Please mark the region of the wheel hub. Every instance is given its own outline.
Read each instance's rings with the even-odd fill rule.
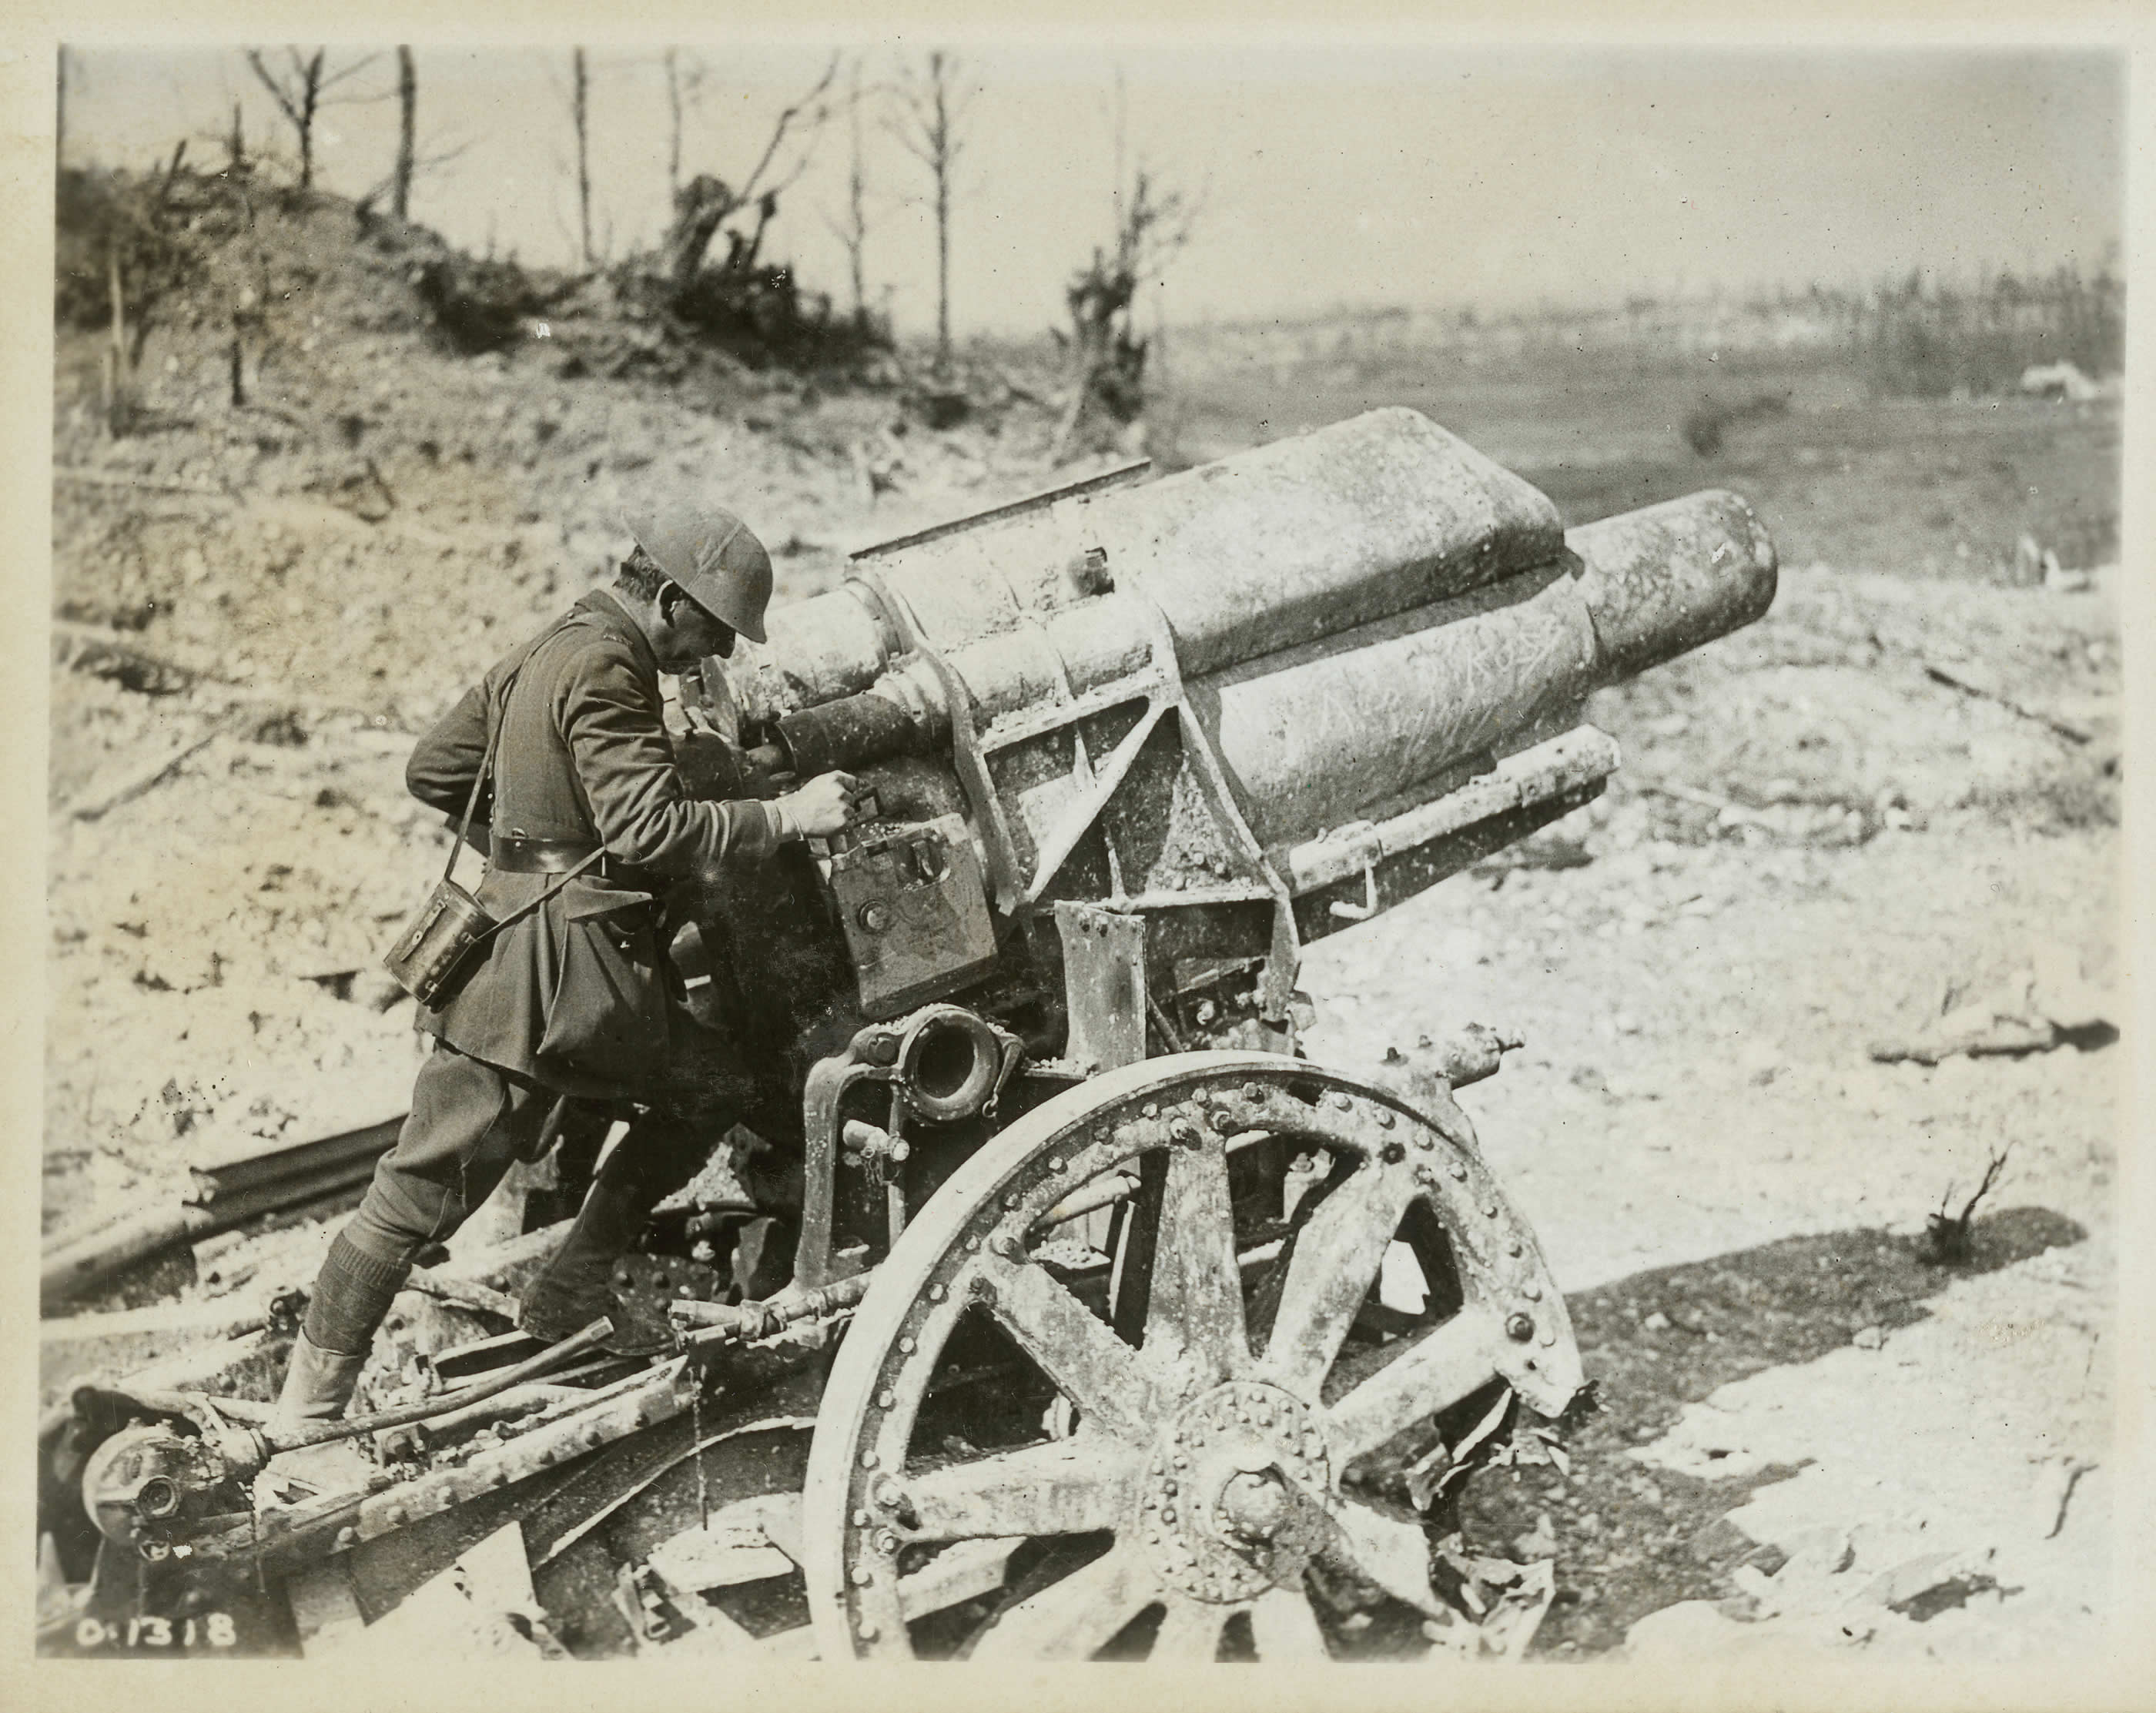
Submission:
[[[1281,1388],[1250,1381],[1220,1385],[1186,1405],[1157,1444],[1142,1488],[1137,1526],[1154,1567],[1168,1585],[1199,1599],[1225,1603],[1252,1599],[1276,1586],[1295,1586],[1327,1536],[1322,1500],[1330,1477],[1326,1447],[1306,1405]]]

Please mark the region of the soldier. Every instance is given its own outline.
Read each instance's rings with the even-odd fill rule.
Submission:
[[[416,1079],[409,1117],[318,1275],[277,1407],[280,1426],[342,1416],[377,1329],[421,1249],[447,1238],[491,1192],[512,1161],[535,1153],[558,1105],[572,1099],[638,1102],[642,1109],[595,1180],[560,1251],[524,1295],[522,1326],[552,1342],[608,1312],[607,1275],[660,1199],[691,1177],[739,1111],[746,1084],[682,1009],[658,936],[668,884],[765,858],[783,840],[834,833],[850,823],[855,781],[833,772],[775,801],[700,802],[687,797],[663,723],[658,676],[732,651],[737,633],[759,642],[773,577],[766,550],[738,518],[720,509],[666,504],[626,520],[636,545],[610,589],[593,591],[531,642],[503,658],[417,746],[406,776],[413,795],[456,820],[467,815],[488,869],[476,895],[501,926],[418,1026],[437,1038]]]

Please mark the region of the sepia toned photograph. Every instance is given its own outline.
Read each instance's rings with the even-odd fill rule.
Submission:
[[[40,1658],[329,1663],[1082,1661],[1465,1667],[1578,1693],[1563,1664],[1651,1671],[2078,1669],[2108,1647],[2135,1587],[2112,1543],[2134,1509],[2116,1421],[2129,952],[2121,936],[2128,56],[2103,41],[1881,46],[876,34],[639,37],[594,13],[586,44],[264,40],[69,40],[52,54],[50,532],[42,977],[34,1605]]]

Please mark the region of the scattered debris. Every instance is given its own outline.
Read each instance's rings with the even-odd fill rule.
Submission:
[[[1558,1545],[1550,1514],[1545,1510],[1537,1512],[1535,1527],[1514,1540],[1512,1544],[1512,1549],[1522,1560],[1542,1561],[1554,1558]]]
[[[2034,364],[2025,367],[2018,382],[2021,392],[2049,398],[2060,398],[2076,403],[2087,403],[2099,397],[2102,388],[2071,361],[2061,361],[2047,364]]]
[[[2075,744],[2087,745],[2094,735],[2085,726],[2032,707],[2003,691],[1972,666],[1957,664],[1951,667],[1928,658],[1922,666],[1928,678],[1967,695],[1999,704],[2020,717],[2042,726]]]
[[[2061,1452],[2041,1459],[2032,1503],[2034,1516],[2040,1526],[2041,1539],[2055,1539],[2063,1529],[2073,1492],[2082,1476],[2098,1468],[2097,1462]]]
[[[1942,999],[1941,1014],[1907,1037],[1875,1041],[1867,1050],[1875,1062],[1935,1064],[1949,1057],[2027,1054],[2069,1045],[2086,1048],[2107,1044],[2117,1033],[2106,1015],[2110,1003],[2082,977],[2061,948],[2044,944],[2036,947],[2030,963],[2009,981],[1975,1000],[1961,999],[1961,989],[1949,983]]]
[[[227,1162],[198,1172],[185,1201],[162,1197],[110,1218],[64,1230],[45,1242],[41,1251],[41,1304],[48,1312],[171,1248],[235,1227],[267,1213],[357,1201],[381,1154],[393,1144],[403,1119],[401,1114],[376,1123]]]
[[[192,739],[182,742],[150,765],[138,767],[112,781],[94,782],[64,812],[72,818],[87,821],[98,819],[114,808],[147,793],[175,773],[185,762],[236,726],[229,716]]]

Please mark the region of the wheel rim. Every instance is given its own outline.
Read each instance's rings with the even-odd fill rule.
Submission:
[[[1370,1502],[1348,1478],[1357,1461],[1501,1380],[1546,1415],[1562,1409],[1582,1382],[1568,1316],[1533,1239],[1492,1181],[1456,1106],[1422,1112],[1385,1090],[1275,1054],[1207,1053],[1152,1060],[1105,1074],[1056,1097],[998,1136],[941,1188],[894,1248],[847,1334],[820,1408],[803,1504],[803,1566],[820,1653],[828,1659],[907,1657],[922,1620],[1002,1585],[1007,1568],[1049,1542],[1049,1560],[1017,1583],[970,1646],[978,1658],[1081,1659],[1154,1623],[1148,1658],[1213,1659],[1231,1622],[1248,1623],[1249,1649],[1261,1659],[1318,1659],[1332,1651],[1306,1583],[1312,1566],[1346,1573],[1413,1610],[1440,1617],[1421,1525]],[[949,1457],[913,1443],[944,1351],[967,1316],[985,1316],[1058,1394],[1044,1439]],[[1458,1305],[1388,1345],[1346,1351],[1404,1228],[1442,1233]],[[1283,1224],[1273,1253],[1238,1239],[1231,1172],[1241,1150],[1274,1138],[1325,1167],[1325,1181]],[[1089,1307],[1081,1280],[1055,1264],[1045,1214],[1082,1202],[1118,1176],[1132,1181],[1106,1303]],[[1056,1561],[1056,1548],[1109,1543],[1085,1562]]]

